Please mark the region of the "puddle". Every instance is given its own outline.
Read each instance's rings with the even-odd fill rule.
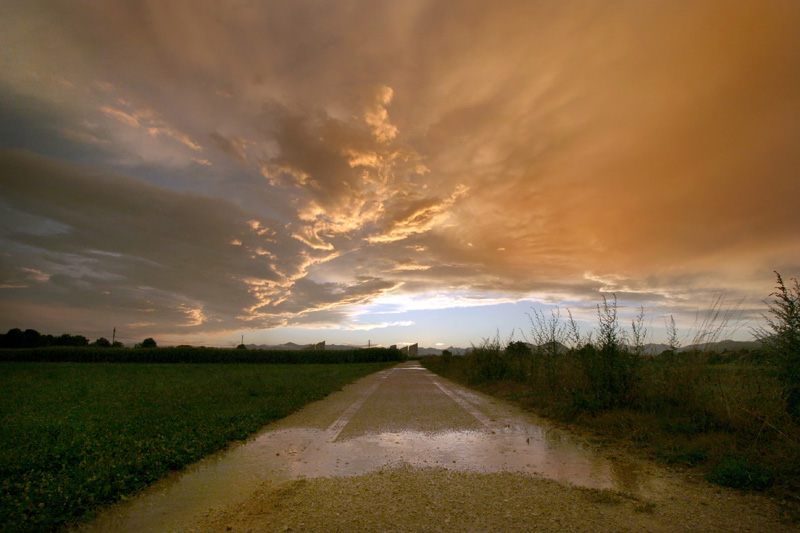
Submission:
[[[308,428],[307,421],[333,397],[311,405],[244,443],[205,459],[170,478],[156,484],[139,497],[115,507],[81,530],[115,531],[180,530],[180,524],[211,509],[243,501],[264,483],[276,483],[301,477],[357,475],[401,464],[483,472],[518,471],[593,488],[615,488],[634,493],[642,488],[642,478],[631,465],[610,461],[581,445],[559,430],[538,425],[522,412],[442,380],[418,365],[407,364],[365,379],[357,393],[347,389],[336,394],[346,407],[331,424]],[[436,413],[450,413],[457,419],[472,416],[470,425],[444,424],[441,431],[421,431],[410,421],[424,406]],[[388,418],[387,427],[407,427],[412,429],[361,431],[349,436],[346,430],[352,420],[352,427],[367,427],[365,419],[371,419],[370,410],[381,413],[381,422]],[[411,402],[408,391],[414,391],[413,397],[422,407]],[[378,411],[384,403],[390,411]]]
[[[403,432],[368,435],[325,444],[304,452],[286,465],[291,476],[317,477],[336,475],[352,475],[363,474],[383,467],[404,463],[416,466],[436,466],[450,469],[482,472],[519,471],[596,488],[615,488],[615,469],[601,458],[588,456],[585,449],[560,438],[552,439],[543,431],[524,431],[515,430],[500,434],[483,431],[451,431],[431,434],[422,432]]]

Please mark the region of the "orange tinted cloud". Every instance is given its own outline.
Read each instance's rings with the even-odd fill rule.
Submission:
[[[713,290],[760,299],[771,289],[773,268],[792,275],[800,270],[800,217],[797,213],[800,159],[800,5],[795,2],[637,2],[435,1],[330,3],[306,2],[241,2],[222,7],[212,2],[141,1],[122,4],[28,2],[11,7],[0,25],[0,88],[21,116],[3,135],[12,145],[62,160],[65,169],[80,161],[102,174],[119,172],[153,186],[207,198],[222,197],[237,207],[236,220],[269,220],[270,235],[229,230],[219,240],[239,259],[216,274],[243,297],[239,304],[214,305],[221,294],[206,294],[194,283],[165,307],[176,324],[219,327],[346,322],[355,308],[371,300],[443,294],[436,302],[514,301],[525,298],[596,301],[599,292],[615,291],[663,307],[706,303]],[[59,224],[89,224],[53,199],[48,211]],[[6,286],[24,285],[19,268],[42,270],[36,262],[8,262]],[[88,260],[99,246],[89,237],[68,253]],[[28,199],[28,216],[35,217],[45,208]],[[223,308],[236,318],[213,325]],[[19,124],[29,124],[36,135],[19,135]],[[57,127],[58,140],[39,134]],[[40,244],[42,258],[55,246]],[[30,100],[42,114],[28,112]]]

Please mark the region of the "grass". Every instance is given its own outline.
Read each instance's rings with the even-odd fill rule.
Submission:
[[[756,354],[691,354],[643,358],[637,369],[637,378],[631,389],[630,399],[623,404],[596,404],[580,377],[580,369],[566,352],[561,355],[553,378],[559,386],[553,387],[543,370],[536,371],[535,353],[525,367],[533,370],[521,377],[513,372],[496,372],[503,379],[487,379],[479,356],[430,357],[423,360],[424,365],[437,373],[517,403],[538,413],[581,430],[588,430],[608,444],[643,453],[672,465],[690,468],[717,484],[749,491],[765,491],[784,504],[786,512],[794,519],[800,518],[800,428],[785,409],[785,402],[774,366]],[[511,369],[518,363],[513,353],[504,360]],[[504,354],[500,352],[493,355],[502,363]]]
[[[230,441],[244,439],[272,420],[278,419],[358,378],[384,368],[391,363],[327,365],[42,363],[0,363],[0,531],[49,531],[75,520],[88,519],[99,506],[123,499],[169,473],[225,447]]]
[[[47,346],[35,348],[18,348],[0,349],[0,362],[47,362],[126,363],[240,363],[263,364],[329,364],[401,361],[406,358],[397,348],[377,348],[365,349],[357,348],[342,350],[279,350],[208,348],[204,347],[124,348],[85,346]]]

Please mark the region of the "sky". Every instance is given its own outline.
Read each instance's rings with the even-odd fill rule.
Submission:
[[[642,308],[653,342],[663,341],[664,318],[673,315],[683,336],[719,295],[737,314],[737,325],[723,336],[746,339],[774,286],[776,269],[787,279],[800,275],[800,2],[788,1],[437,1],[73,0],[5,0],[0,10],[0,331],[16,327],[54,334],[66,332],[136,342],[151,336],[161,344],[236,345],[320,342],[360,345],[468,346],[498,335],[523,341],[531,313],[570,309],[586,332],[593,327],[601,298],[616,295],[623,327]]]

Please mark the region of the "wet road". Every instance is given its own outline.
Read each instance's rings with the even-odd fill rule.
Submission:
[[[648,491],[648,485],[658,481],[643,478],[630,463],[608,460],[571,439],[568,435],[507,404],[469,390],[433,374],[414,362],[408,362],[365,378],[264,429],[252,439],[206,459],[157,484],[138,497],[111,508],[85,529],[93,531],[177,531],[219,508],[242,502],[266,484],[276,484],[294,479],[365,474],[381,468],[402,465],[446,468],[452,470],[487,472],[513,471],[527,473],[592,488],[614,488],[633,493]]]

